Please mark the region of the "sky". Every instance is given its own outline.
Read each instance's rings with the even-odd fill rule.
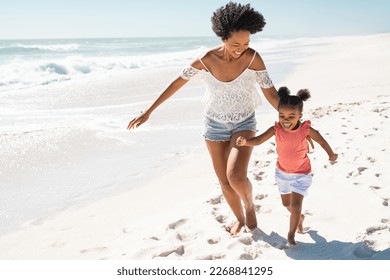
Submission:
[[[216,9],[226,4],[229,0],[80,0],[0,0],[0,39],[61,38],[105,38],[128,37],[142,37],[215,36],[211,29],[210,17]],[[272,0],[242,1],[238,0],[234,1],[245,4],[250,3],[252,7],[262,13],[267,23],[263,32],[263,36],[292,37],[315,37],[349,35],[360,35],[390,32],[390,21],[388,16],[390,12],[390,0]]]

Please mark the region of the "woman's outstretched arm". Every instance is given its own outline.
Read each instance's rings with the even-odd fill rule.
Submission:
[[[182,87],[189,81],[180,77],[177,77],[162,93],[155,101],[145,112],[141,112],[141,114],[130,121],[127,127],[128,130],[133,129],[138,127],[144,123],[148,120],[152,112],[159,106],[173,95]]]

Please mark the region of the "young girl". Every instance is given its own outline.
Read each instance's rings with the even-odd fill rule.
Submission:
[[[337,161],[337,154],[335,154],[327,142],[318,131],[312,128],[310,120],[299,122],[302,116],[303,102],[310,98],[310,92],[306,89],[299,90],[296,96],[291,96],[289,89],[284,86],[278,89],[279,101],[278,109],[279,115],[279,122],[277,122],[264,133],[258,136],[247,139],[244,137],[239,137],[236,142],[236,146],[252,146],[259,145],[266,141],[275,135],[278,157],[275,173],[275,179],[280,192],[283,206],[287,208],[290,213],[290,226],[287,238],[290,246],[296,245],[295,236],[295,232],[303,233],[303,224],[304,216],[301,212],[303,199],[307,192],[312,182],[311,167],[310,161],[307,155],[309,150],[307,136],[321,145],[328,155],[331,162]]]

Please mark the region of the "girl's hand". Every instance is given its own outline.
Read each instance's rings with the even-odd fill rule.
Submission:
[[[338,154],[333,154],[333,155],[329,157],[329,161],[333,164],[336,163],[338,156]]]
[[[138,127],[148,120],[149,116],[148,114],[141,112],[141,114],[130,121],[127,127],[128,130],[133,129]]]
[[[247,139],[245,137],[241,136],[239,136],[236,141],[236,145],[239,146],[245,146],[247,141]]]

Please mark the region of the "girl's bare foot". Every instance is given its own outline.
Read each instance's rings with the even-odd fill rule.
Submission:
[[[244,225],[245,224],[238,222],[240,221],[236,221],[235,223],[230,226],[227,226],[225,227],[228,232],[233,236],[236,236],[241,230]]]
[[[297,232],[299,233],[303,233],[304,231],[303,226],[303,222],[305,218],[306,217],[302,214],[301,214],[299,223],[297,228]]]
[[[247,227],[251,230],[253,230],[257,228],[257,223],[256,212],[254,207],[253,206],[250,210],[246,210],[246,219],[245,223]]]

